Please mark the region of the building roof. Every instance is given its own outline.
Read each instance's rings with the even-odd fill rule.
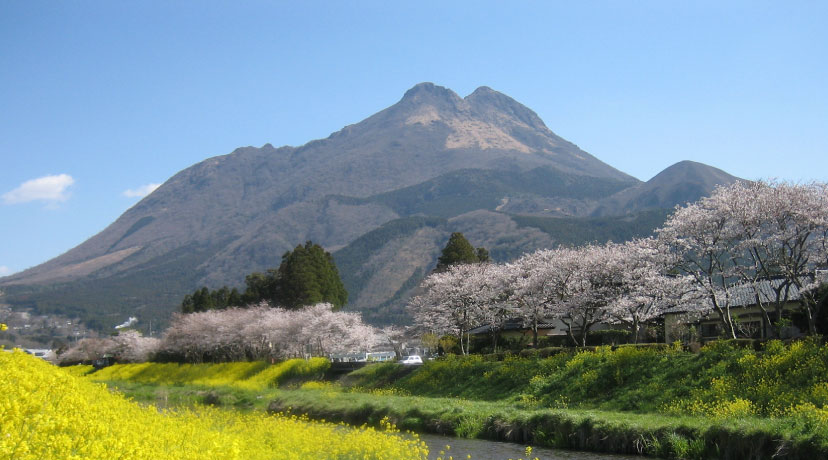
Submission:
[[[776,298],[776,294],[774,290],[782,286],[785,280],[780,278],[769,280],[760,280],[755,285],[751,284],[743,284],[731,286],[728,292],[730,299],[730,308],[738,308],[756,305],[756,290],[758,289],[760,299],[762,303],[768,303],[775,302]],[[705,298],[700,305],[696,305],[691,307],[684,305],[677,306],[666,309],[664,313],[681,313],[689,311],[698,311],[705,312],[713,309],[711,302]],[[799,290],[795,285],[791,285],[788,297],[788,301],[794,301],[799,300],[800,296]]]
[[[524,324],[523,320],[519,318],[512,318],[507,320],[500,329],[500,332],[519,330],[524,330],[528,329],[528,325]],[[471,329],[467,333],[474,335],[487,333],[491,332],[491,325],[483,325]],[[555,329],[556,326],[552,319],[547,318],[538,323],[538,329]]]

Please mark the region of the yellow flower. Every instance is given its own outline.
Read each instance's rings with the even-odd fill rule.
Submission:
[[[154,407],[142,407],[107,389],[105,385],[92,382],[19,351],[0,354],[0,434],[0,460],[71,459],[109,460],[115,451],[124,460],[157,460],[248,459],[253,460],[302,458],[313,459],[339,459],[343,458],[420,460],[427,458],[428,448],[415,436],[403,436],[392,426],[382,432],[369,428],[351,428],[336,424],[311,422],[303,416],[255,413],[246,414],[210,408],[191,410],[160,411]]]

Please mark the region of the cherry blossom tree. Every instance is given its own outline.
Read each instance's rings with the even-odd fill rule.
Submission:
[[[330,304],[322,303],[296,310],[286,310],[263,303],[253,307],[208,311],[175,316],[159,347],[161,355],[190,362],[217,361],[235,361],[261,359],[277,359],[293,357],[325,356],[331,353],[372,349],[379,339],[378,331],[362,322],[360,314],[353,312],[334,312]]]
[[[761,181],[722,190],[739,203],[744,203],[738,210],[743,212],[735,215],[736,224],[742,235],[741,249],[748,254],[746,268],[740,274],[744,280],[755,284],[757,279],[781,279],[782,283],[770,284],[775,296],[771,301],[774,311],[773,323],[778,323],[782,316],[783,307],[791,299],[793,287],[804,297],[803,310],[808,319],[809,333],[815,334],[814,322],[816,302],[813,296],[819,286],[815,270],[826,261],[826,235],[828,231],[828,187],[823,183],[797,184]],[[763,298],[757,290],[755,296],[757,304],[763,309],[768,323],[772,323],[762,302]]]
[[[138,331],[130,330],[121,332],[117,335],[110,338],[113,344],[111,351],[117,361],[136,363],[148,361],[153,353],[158,349],[160,342],[159,338],[145,337]]]
[[[641,325],[660,317],[668,308],[680,305],[692,305],[698,302],[698,295],[694,288],[690,277],[668,273],[674,265],[673,254],[653,238],[631,240],[621,245],[611,245],[619,252],[623,266],[620,275],[621,288],[610,315],[617,321],[627,325],[630,329],[633,343],[638,343]]]
[[[568,329],[567,333],[575,345],[585,346],[588,333],[591,327],[598,323],[610,320],[623,292],[624,284],[622,280],[624,267],[623,254],[616,245],[609,243],[605,245],[589,245],[575,249],[559,264],[559,268],[568,274],[568,280],[561,293],[562,302],[558,304],[557,309]]]
[[[813,334],[816,303],[812,298],[817,286],[815,271],[828,261],[826,237],[828,233],[828,190],[825,183],[795,184],[767,181],[737,183],[716,189],[711,196],[677,209],[659,232],[659,238],[679,256],[676,268],[682,273],[692,276],[696,287],[705,292],[708,303],[718,314],[728,337],[736,337],[736,327],[730,311],[734,289],[753,286],[755,302],[763,313],[765,322],[771,325],[779,322],[785,304],[793,297],[794,288],[804,299],[804,311],[809,321],[809,329]],[[766,301],[760,291],[760,284],[772,279],[782,280],[771,285],[775,298]]]
[[[112,347],[112,343],[106,339],[102,338],[85,338],[78,341],[70,347],[58,355],[58,362],[63,365],[90,362],[104,357]]]
[[[487,321],[493,321],[504,316],[489,310],[493,308],[503,308],[502,278],[497,275],[499,268],[494,264],[484,263],[482,264],[466,264],[449,266],[446,271],[431,274],[421,283],[424,293],[411,299],[408,306],[417,326],[425,331],[443,334],[448,333],[459,337],[462,354],[468,354],[469,338],[468,331],[473,327]]]
[[[478,302],[474,317],[475,326],[488,326],[492,342],[492,350],[497,352],[498,339],[505,323],[515,315],[515,308],[509,300],[511,287],[509,283],[509,271],[505,265],[488,263],[478,265],[477,275],[472,280],[471,289],[476,289],[478,293]]]
[[[660,243],[669,249],[675,262],[675,270],[681,274],[691,276],[695,287],[703,293],[710,306],[718,314],[725,333],[731,338],[736,338],[736,327],[731,311],[733,300],[732,289],[733,280],[736,275],[735,263],[740,257],[737,247],[740,242],[739,234],[734,230],[731,218],[723,211],[728,205],[728,199],[719,187],[711,196],[677,209],[667,220],[664,227],[657,230]]]
[[[356,312],[338,312],[332,311],[332,304],[322,303],[303,309],[300,314],[305,325],[302,332],[303,341],[310,344],[314,354],[318,356],[325,356],[330,354],[358,350],[368,351],[380,341],[379,331],[363,323],[360,314]]]
[[[407,334],[408,332],[406,328],[395,326],[386,326],[380,330],[380,335],[393,349],[395,353],[395,357],[399,360],[403,358],[403,351],[406,346]]]
[[[147,361],[158,348],[160,339],[142,336],[138,331],[130,330],[121,332],[116,336],[101,338],[86,338],[79,341],[58,356],[58,361],[62,364],[69,364],[83,362],[89,362],[109,356],[119,362],[139,363]]]
[[[538,348],[538,324],[554,317],[561,317],[564,313],[560,307],[567,295],[567,287],[574,273],[571,262],[575,252],[569,248],[560,248],[556,249],[542,249],[532,253],[526,254],[513,263],[506,265],[505,269],[507,280],[509,300],[514,306],[514,311],[523,321],[524,326],[529,327],[533,335],[533,347]]]

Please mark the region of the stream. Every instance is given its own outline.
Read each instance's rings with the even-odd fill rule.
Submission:
[[[527,458],[525,454],[525,445],[512,443],[473,439],[458,438],[427,434],[418,435],[429,447],[429,460],[436,460],[439,456],[446,460],[451,456],[456,460],[465,460],[469,454],[472,460],[514,460],[521,459],[530,460],[536,458],[540,460],[588,460],[611,459],[633,459],[641,457],[600,453],[583,452],[537,447],[533,447],[531,457]],[[446,450],[447,444],[451,449]],[[443,455],[439,454],[442,449]]]

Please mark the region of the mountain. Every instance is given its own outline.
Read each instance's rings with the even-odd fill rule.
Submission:
[[[681,205],[696,201],[700,198],[707,195],[718,185],[727,185],[742,180],[719,169],[701,163],[690,161],[682,161],[667,168],[648,181],[618,192],[600,201],[592,215],[600,216],[626,214],[649,209],[668,209],[673,207],[677,204]]]
[[[561,226],[554,219],[611,215],[615,205],[619,214],[656,207],[672,207],[669,174],[661,185],[642,182],[604,163],[552,132],[532,110],[503,94],[483,86],[463,99],[449,89],[423,82],[408,90],[399,102],[358,123],[299,147],[242,147],[229,154],[208,159],[179,172],[96,235],[65,254],[23,272],[0,279],[4,302],[20,308],[79,316],[103,328],[122,322],[125,315],[156,318],[163,323],[185,294],[200,286],[242,285],[245,274],[277,266],[282,253],[309,239],[333,252],[350,292],[350,308],[367,312],[374,323],[405,319],[400,307],[411,290],[430,269],[451,231],[463,231],[474,245],[488,247],[496,260],[507,260],[527,251],[569,240],[549,229],[593,235],[587,228],[611,221],[580,219]],[[701,177],[710,172],[699,167]]]

